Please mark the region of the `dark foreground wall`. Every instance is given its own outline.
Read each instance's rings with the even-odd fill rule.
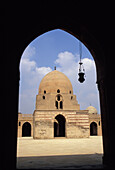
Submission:
[[[114,72],[115,74],[114,57],[114,40],[115,34],[114,13],[114,9],[108,4],[101,4],[103,5],[93,3],[88,6],[82,3],[82,4],[75,3],[75,4],[70,3],[66,3],[62,5],[61,3],[50,4],[46,1],[41,4],[39,1],[32,11],[32,3],[30,9],[28,6],[24,7],[23,6],[19,7],[19,4],[11,6],[7,5],[8,9],[4,9],[3,13],[5,16],[3,20],[4,26],[4,56],[1,56],[2,62],[2,68],[3,81],[0,82],[3,86],[4,90],[0,89],[3,91],[3,109],[1,108],[4,112],[0,113],[3,117],[2,136],[2,156],[3,160],[1,165],[4,166],[0,169],[6,170],[10,169],[14,170],[16,166],[16,155],[17,133],[18,104],[19,76],[19,64],[21,56],[24,50],[29,43],[38,36],[47,31],[58,28],[63,29],[71,33],[78,38],[85,44],[92,54],[95,60],[97,69],[97,82],[100,95],[100,102],[102,115],[102,130],[103,136],[104,152],[103,161],[104,167],[110,168],[114,167],[115,157],[115,137],[114,139],[115,126],[114,101],[112,97],[114,96],[115,89]]]

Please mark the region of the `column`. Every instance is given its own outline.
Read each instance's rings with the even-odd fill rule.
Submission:
[[[114,92],[113,89],[114,86],[112,85],[111,87],[111,82],[108,77],[107,79],[104,78],[97,82],[98,86],[99,93],[100,97],[101,115],[102,125],[103,145],[104,152],[103,159],[103,164],[105,168],[109,168],[109,169],[114,167],[115,158],[115,142],[114,144],[115,134],[114,136],[115,132],[115,113],[112,111],[114,110],[113,105],[112,93]],[[114,82],[113,83],[114,85]]]

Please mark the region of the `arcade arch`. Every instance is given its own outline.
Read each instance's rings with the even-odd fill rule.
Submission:
[[[90,136],[97,136],[98,134],[98,128],[97,130],[98,127],[96,122],[92,122],[90,125]]]
[[[29,122],[25,122],[22,126],[22,137],[30,137],[31,135],[31,124]]]

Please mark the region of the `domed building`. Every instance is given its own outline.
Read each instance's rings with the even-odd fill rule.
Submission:
[[[56,110],[54,111],[61,110],[80,110],[80,107],[76,99],[76,97],[77,96],[73,95],[73,90],[72,85],[70,81],[66,75],[56,70],[54,70],[46,75],[41,81],[40,85],[39,86],[39,90],[38,94],[36,98],[36,110]]]
[[[95,107],[91,106],[87,107],[86,110],[88,110],[89,115],[92,114],[97,114],[97,109]]]
[[[75,95],[73,94],[73,90],[72,85],[70,81],[66,75],[59,71],[55,70],[44,76],[44,77],[41,81],[39,87],[38,93],[36,96],[36,104],[34,113],[30,115],[31,114],[18,114],[18,136],[33,136],[34,139],[51,139],[55,137],[77,138],[89,137],[89,135],[98,135],[97,130],[95,133],[90,131],[90,123],[95,122],[99,124],[100,118],[99,120],[97,119],[101,116],[97,114],[97,110],[94,107],[90,106],[85,110],[80,110],[80,105],[79,105]]]
[[[91,106],[87,107],[86,110],[88,110],[89,118],[90,133],[90,136],[96,135],[95,136],[97,135],[100,136],[102,135],[102,129],[101,120],[101,116],[97,113],[97,109],[95,107]]]

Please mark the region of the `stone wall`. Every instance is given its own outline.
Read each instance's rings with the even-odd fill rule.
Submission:
[[[77,101],[76,99],[76,95],[70,94],[62,94],[64,93],[60,94],[55,93],[53,94],[38,94],[36,97],[36,110],[57,110],[55,102],[56,102],[56,98],[58,94],[59,95],[62,96],[63,108],[63,110],[80,110],[80,106]]]
[[[101,115],[97,114],[89,114],[89,127],[91,123],[94,122],[97,124],[97,134],[98,136],[102,136],[102,126],[101,119]]]
[[[65,124],[65,137],[70,138],[82,138],[89,137],[90,135],[90,125],[93,121],[94,122],[97,124],[97,135],[100,136],[102,135],[102,129],[101,120],[101,116],[98,114],[87,114],[87,110],[79,110],[77,111],[73,110],[64,111],[60,110],[44,111],[36,110],[35,109],[34,114],[18,114],[18,137],[22,137],[22,128],[24,123],[27,122],[31,124],[31,136],[32,136],[36,139],[45,139],[50,138],[50,139],[54,138],[54,125],[55,117],[60,114],[61,115],[63,115],[66,121]]]
[[[67,120],[68,120],[66,128],[67,128],[67,138],[80,138],[89,137],[89,114],[88,116],[87,111],[76,111],[78,112],[74,112],[70,114],[67,114]]]
[[[18,113],[18,125],[17,123],[18,129],[18,137],[22,137],[22,128],[25,122],[26,124],[26,122],[30,123],[31,127],[31,136],[33,136],[33,114],[24,114]]]
[[[66,121],[65,124],[65,137],[70,138],[74,138],[89,137],[89,118],[86,110],[82,111],[80,110],[76,112],[76,111],[57,111],[41,111],[35,110],[34,113],[34,132],[33,137],[36,139],[45,139],[50,138],[48,139],[54,138],[54,125],[55,117],[58,115],[63,115]]]

